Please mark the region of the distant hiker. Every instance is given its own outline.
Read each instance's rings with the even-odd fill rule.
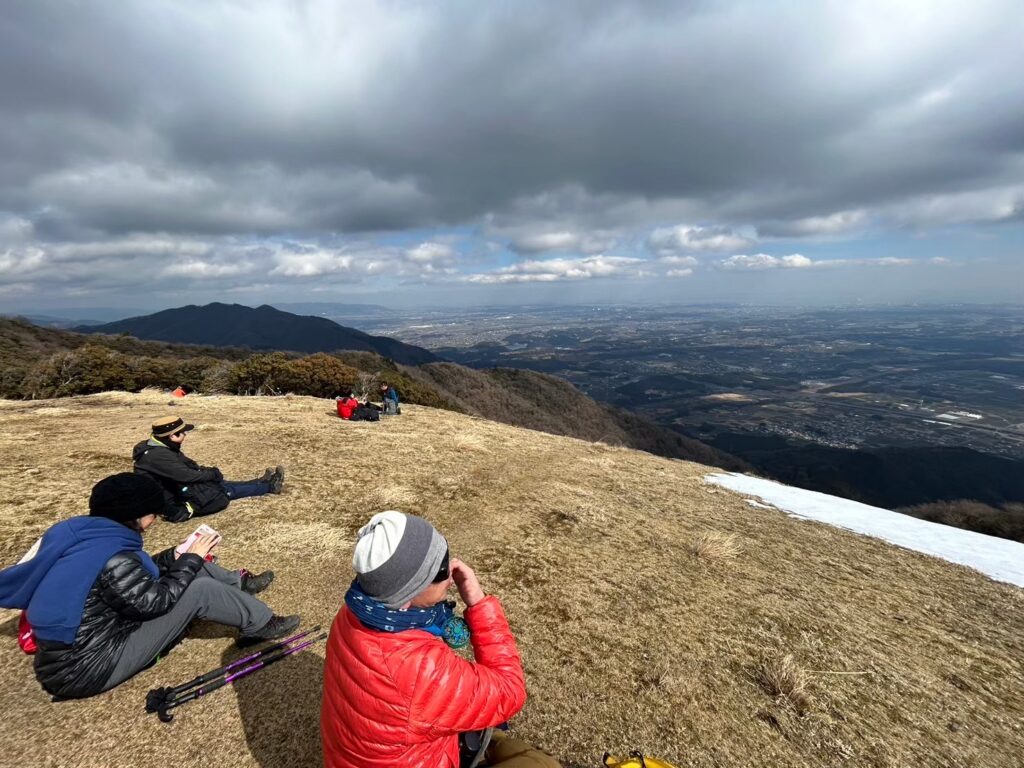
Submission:
[[[350,420],[354,411],[361,406],[357,398],[355,398],[354,393],[350,392],[343,397],[338,398],[336,402],[337,413],[339,417],[346,420]]]
[[[401,413],[399,402],[399,397],[397,392],[393,387],[386,383],[382,383],[380,388],[382,399],[382,415],[396,415]]]
[[[332,625],[325,661],[321,729],[325,768],[452,767],[460,766],[460,734],[488,729],[504,723],[521,709],[526,699],[524,675],[514,639],[497,597],[485,595],[473,570],[459,559],[450,558],[446,539],[424,519],[392,510],[376,514],[358,532],[353,561],[356,576]],[[552,759],[521,744],[508,752],[518,758],[481,765],[558,766]],[[453,583],[467,607],[464,622],[453,614],[454,603],[444,600]],[[468,630],[476,663],[468,662],[452,649],[466,644]],[[475,733],[467,740],[486,747],[486,734]],[[506,744],[519,742],[509,739],[497,739]]]
[[[225,481],[219,468],[201,466],[183,454],[180,449],[187,435],[195,426],[175,416],[166,416],[153,421],[151,437],[139,443],[133,448],[134,471],[157,481],[163,489],[166,503],[162,516],[170,522],[181,522],[195,516],[202,516],[221,511],[232,501],[247,497],[283,492],[284,468],[267,469],[261,478],[241,482]]]
[[[181,385],[171,392],[172,397],[185,397],[187,393],[185,389]]]
[[[228,571],[204,560],[218,541],[212,536],[199,537],[183,555],[170,548],[150,558],[142,549],[142,533],[152,525],[164,507],[163,491],[155,481],[141,475],[122,473],[105,478],[93,487],[89,501],[89,515],[69,518],[52,526],[43,536],[37,553],[23,562],[0,572],[0,607],[25,609],[38,646],[34,659],[35,676],[45,690],[59,698],[82,698],[110,689],[139,672],[183,636],[194,617],[238,628],[240,646],[286,635],[300,623],[297,616],[279,617],[253,595],[268,587],[275,576],[270,570],[255,576],[243,571]]]

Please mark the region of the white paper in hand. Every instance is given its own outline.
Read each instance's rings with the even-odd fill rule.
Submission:
[[[217,531],[207,524],[202,524],[179,545],[174,549],[177,557],[187,552],[192,545],[200,536],[207,535],[216,535],[216,544],[220,543],[222,537]]]

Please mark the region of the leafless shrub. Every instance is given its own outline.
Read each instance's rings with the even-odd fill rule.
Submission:
[[[200,384],[200,390],[206,394],[222,394],[230,392],[232,385],[231,374],[233,367],[233,363],[226,361],[218,361],[212,365],[203,372]]]

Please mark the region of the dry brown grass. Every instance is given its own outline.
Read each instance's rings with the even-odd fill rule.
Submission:
[[[266,598],[275,610],[301,612],[308,624],[330,624],[350,578],[351,541],[356,530],[375,511],[392,507],[426,516],[447,535],[455,552],[477,568],[485,588],[501,597],[522,651],[530,698],[512,728],[573,766],[597,766],[605,749],[619,754],[637,748],[690,768],[862,766],[869,767],[1020,768],[1024,742],[1024,591],[991,582],[978,573],[836,529],[749,506],[741,496],[705,485],[702,466],[507,426],[463,415],[403,405],[403,416],[373,424],[343,422],[326,414],[331,404],[310,398],[189,397],[170,407],[165,394],[111,394],[58,401],[0,403],[0,564],[13,563],[49,524],[84,511],[89,487],[104,475],[129,468],[130,449],[152,418],[172,408],[199,425],[187,443],[188,454],[241,480],[279,462],[289,467],[285,494],[239,502],[210,520],[224,535],[223,562],[279,573]],[[51,704],[33,680],[30,660],[17,650],[13,613],[0,614],[0,766],[259,766],[269,768],[317,765],[322,645],[189,706],[168,727],[141,713],[148,688],[180,682],[235,656],[229,633],[203,624],[167,658],[117,689],[86,701]],[[792,653],[813,696],[801,715],[781,681],[767,689],[756,672]],[[691,545],[713,532],[735,537],[743,551],[729,560],[695,557]],[[191,527],[158,524],[146,536],[151,552],[177,542]]]
[[[690,545],[690,550],[694,557],[711,562],[734,559],[739,556],[741,549],[737,536],[731,533],[727,534],[715,531],[699,534]]]
[[[805,673],[797,664],[792,654],[787,654],[779,658],[773,657],[764,658],[755,670],[754,679],[773,698],[786,702],[800,715],[806,714],[810,706],[810,697]]]

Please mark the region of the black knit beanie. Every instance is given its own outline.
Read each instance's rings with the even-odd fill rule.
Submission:
[[[103,479],[94,486],[90,495],[89,508],[91,516],[104,517],[118,522],[125,523],[153,514],[160,514],[164,508],[164,497],[162,489],[157,482],[146,476],[130,473],[119,473]]]

